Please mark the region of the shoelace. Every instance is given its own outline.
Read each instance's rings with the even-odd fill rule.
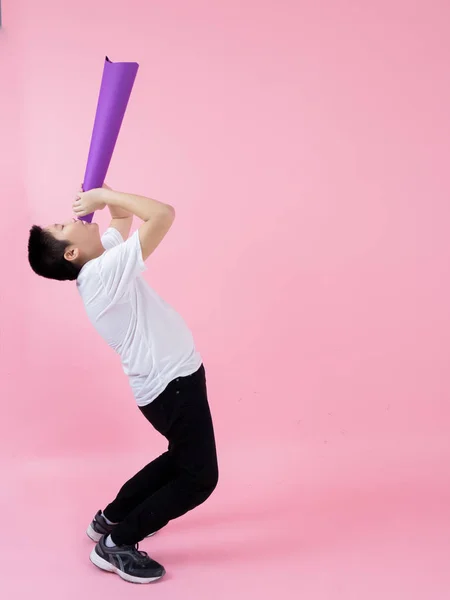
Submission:
[[[137,560],[142,563],[146,562],[149,558],[149,555],[145,551],[139,550],[139,544],[137,544],[133,546],[128,546],[129,549],[132,550],[133,554],[135,554]]]

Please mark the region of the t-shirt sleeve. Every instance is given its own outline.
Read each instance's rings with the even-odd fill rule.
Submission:
[[[108,294],[116,298],[120,297],[126,293],[130,285],[146,268],[143,259],[138,230],[127,241],[114,246],[103,254],[99,260],[99,272],[102,283],[105,287]]]
[[[124,242],[123,238],[118,230],[112,227],[111,227],[106,230],[101,239],[102,244],[105,249],[108,250]]]

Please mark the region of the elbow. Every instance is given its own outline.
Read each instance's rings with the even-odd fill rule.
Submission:
[[[176,213],[175,214],[175,209],[173,206],[169,205],[165,205],[165,216],[172,224],[175,219]]]
[[[148,220],[156,221],[168,229],[170,228],[175,218],[175,209],[170,205],[165,204],[161,204],[158,209]]]

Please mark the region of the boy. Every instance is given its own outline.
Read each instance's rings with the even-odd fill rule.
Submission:
[[[35,272],[44,277],[60,280],[75,280],[90,321],[105,340],[119,354],[139,409],[156,430],[168,439],[168,451],[145,467],[124,485],[113,502],[96,514],[87,531],[90,538],[97,543],[90,556],[92,562],[101,569],[116,573],[124,580],[135,583],[148,583],[163,577],[165,569],[138,548],[138,542],[205,501],[217,486],[218,472],[214,434],[207,396],[205,374],[200,355],[196,352],[191,333],[180,316],[157,295],[140,275],[145,269],[145,262],[164,238],[174,220],[174,208],[149,198],[116,192],[105,187],[78,193],[72,209],[78,218],[109,206],[112,219],[109,229],[100,238],[98,226],[75,219],[63,224],[54,224],[44,229],[37,226],[31,228],[28,248],[30,265]],[[144,222],[138,230],[128,239],[134,214]]]

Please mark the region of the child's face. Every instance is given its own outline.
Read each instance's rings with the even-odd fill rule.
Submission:
[[[85,260],[90,258],[92,254],[98,251],[99,244],[101,243],[98,225],[95,223],[88,223],[74,218],[69,221],[59,224],[53,224],[45,228],[57,239],[69,242],[71,246],[76,248],[80,257]]]

